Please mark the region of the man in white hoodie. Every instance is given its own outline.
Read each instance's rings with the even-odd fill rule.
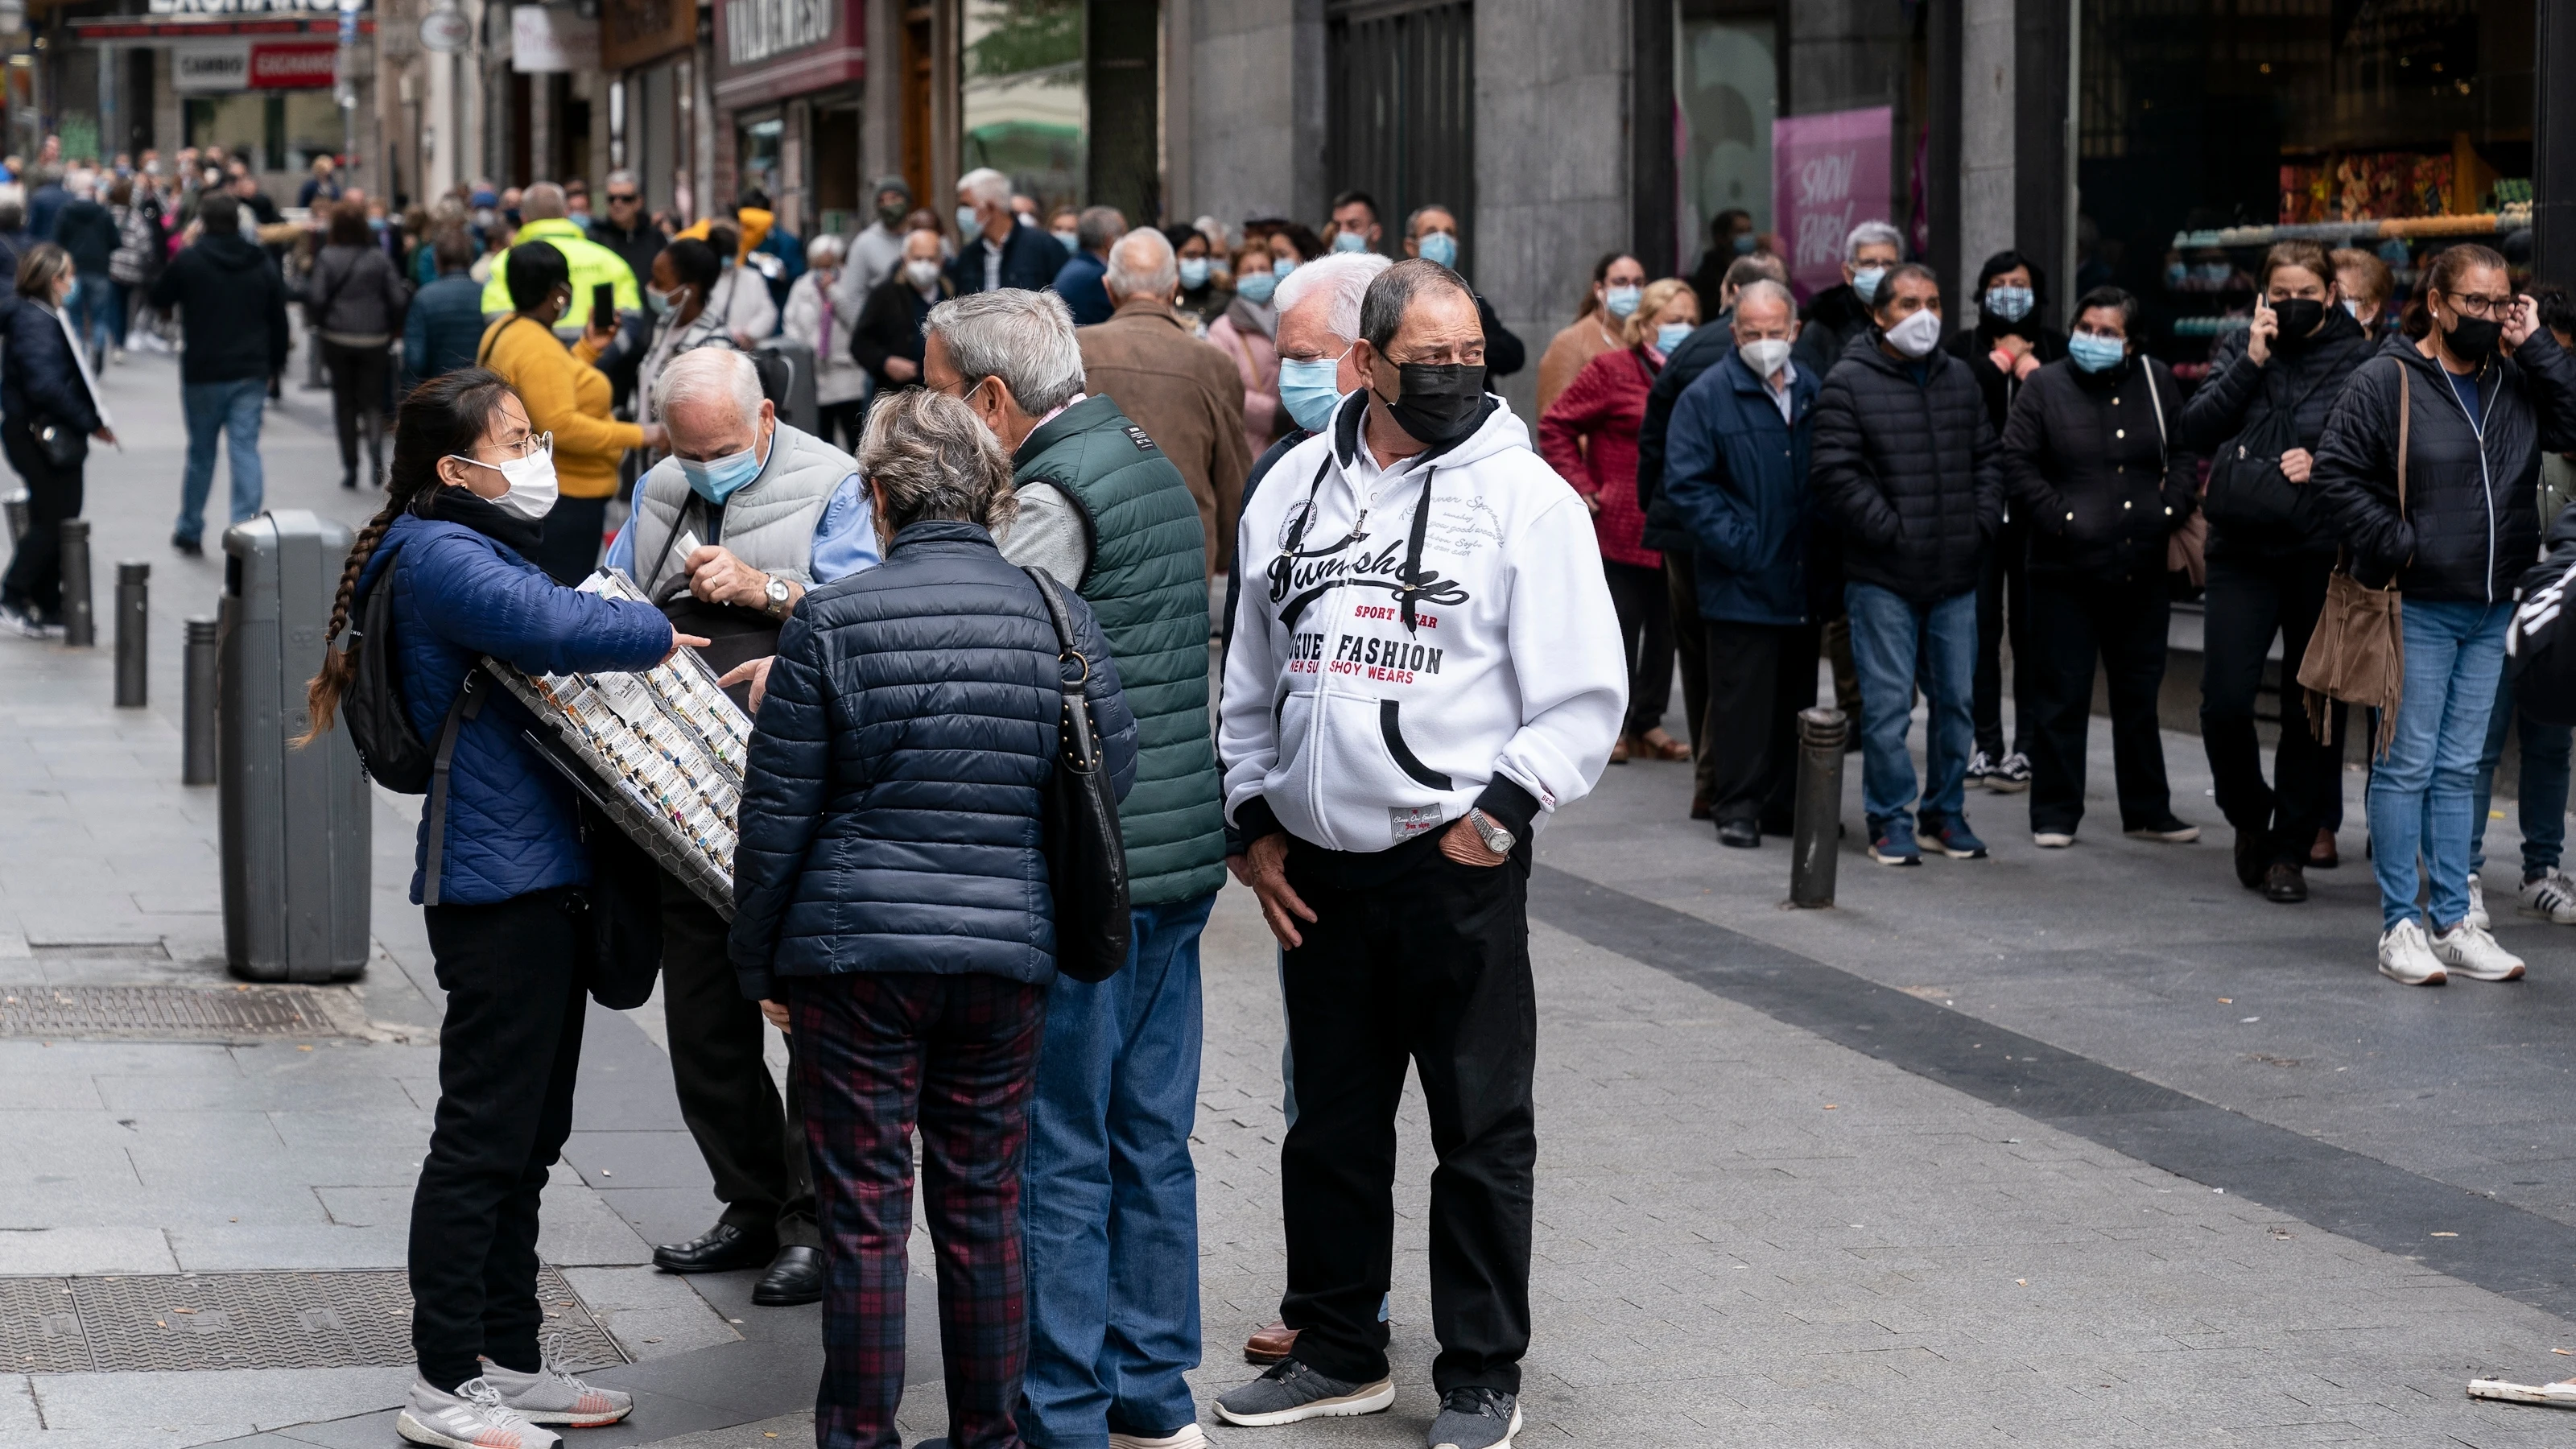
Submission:
[[[1432,1182],[1430,1261],[1440,1409],[1430,1444],[1493,1449],[1518,1430],[1519,1363],[1529,1340],[1535,1014],[1527,947],[1526,889],[1532,835],[1551,811],[1591,790],[1621,727],[1627,680],[1588,512],[1530,447],[1526,428],[1483,387],[1485,341],[1472,292],[1446,267],[1420,259],[1395,264],[1367,288],[1354,355],[1361,384],[1319,433],[1284,456],[1242,520],[1237,564],[1245,579],[1226,670],[1219,741],[1228,816],[1246,835],[1252,884],[1280,944],[1299,1112],[1281,1150],[1289,1281],[1281,1316],[1298,1334],[1291,1356],[1218,1402],[1227,1422],[1257,1426],[1380,1411],[1393,1402],[1380,1304],[1389,1285],[1396,1111],[1409,1058],[1423,1081],[1439,1163]]]

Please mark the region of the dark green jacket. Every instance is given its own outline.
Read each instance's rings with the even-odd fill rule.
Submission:
[[[1225,881],[1220,779],[1214,754],[1209,705],[1209,635],[1204,534],[1196,502],[1177,468],[1108,396],[1092,396],[1032,432],[1016,452],[1014,484],[1046,481],[1061,490],[1080,510],[1091,542],[1091,566],[1077,590],[1088,601],[1109,644],[1128,704],[1139,722],[1136,780],[1120,811],[1135,906],[1166,904],[1212,895]]]

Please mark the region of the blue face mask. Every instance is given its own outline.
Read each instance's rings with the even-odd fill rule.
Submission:
[[[1273,295],[1277,279],[1272,273],[1254,271],[1245,273],[1237,279],[1236,290],[1239,296],[1256,305],[1267,303]]]
[[[2087,372],[2099,373],[2117,366],[2126,358],[2125,343],[2119,339],[2079,333],[2069,337],[2067,347],[2069,357],[2081,369]]]
[[[2001,321],[2016,322],[2026,318],[2034,303],[2033,289],[2013,286],[1994,286],[1987,291],[1984,310]]]
[[[955,217],[961,238],[971,238],[980,233],[981,227],[975,207],[962,205],[956,209]]]
[[[1181,285],[1186,289],[1195,290],[1205,286],[1209,280],[1210,264],[1206,258],[1182,258],[1178,263],[1178,272]]]
[[[1669,355],[1695,330],[1692,323],[1662,323],[1657,327],[1655,347],[1658,351]]]
[[[1339,358],[1300,360],[1282,358],[1279,364],[1278,386],[1283,405],[1300,428],[1310,432],[1320,432],[1327,426],[1341,395],[1337,383]]]
[[[1643,288],[1635,286],[1611,286],[1605,290],[1605,305],[1612,316],[1624,319],[1632,315],[1640,303]]]
[[[1877,290],[1887,270],[1883,267],[1856,268],[1851,284],[1860,300],[1865,304],[1873,304]]]
[[[1757,243],[1757,237],[1753,232],[1739,233],[1732,240],[1732,247],[1735,254],[1740,256],[1753,254]]]
[[[1333,241],[1333,250],[1342,253],[1356,253],[1366,251],[1369,246],[1364,235],[1357,232],[1345,230],[1337,233]]]
[[[1275,278],[1284,279],[1294,271],[1298,264],[1296,260],[1288,258],[1274,259],[1272,270]]]
[[[1420,237],[1418,243],[1419,257],[1445,267],[1454,268],[1458,254],[1458,245],[1455,236],[1446,232],[1431,232]]]
[[[729,497],[758,476],[762,467],[758,446],[703,463],[683,458],[677,461],[691,490],[711,504],[723,505]]]

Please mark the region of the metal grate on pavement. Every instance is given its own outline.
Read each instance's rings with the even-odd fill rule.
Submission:
[[[61,985],[0,983],[0,1038],[147,1040],[221,1040],[246,1037],[315,1037],[347,1034],[332,1014],[333,997],[311,988],[288,986]]]
[[[0,1278],[0,1373],[37,1373],[397,1366],[415,1361],[410,1339],[411,1301],[406,1274],[398,1269],[57,1278]],[[547,1318],[539,1334],[549,1357],[563,1367],[582,1371],[624,1363],[628,1359],[556,1268],[541,1267],[537,1293]]]

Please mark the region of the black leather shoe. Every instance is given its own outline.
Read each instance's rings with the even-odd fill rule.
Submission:
[[[655,1265],[667,1271],[684,1274],[756,1268],[767,1264],[776,1252],[774,1236],[754,1233],[722,1221],[702,1236],[684,1243],[656,1246],[652,1257]]]
[[[1717,826],[1717,837],[1721,845],[1736,848],[1758,848],[1761,843],[1761,831],[1754,822],[1743,820],[1721,821]]]
[[[2309,896],[2302,868],[2295,863],[2275,863],[2268,867],[2264,881],[2264,894],[2269,901],[2280,903],[2298,903],[2306,901]]]
[[[792,1306],[818,1302],[823,1294],[824,1272],[823,1258],[818,1248],[803,1246],[782,1247],[753,1291],[752,1302],[759,1306]]]

